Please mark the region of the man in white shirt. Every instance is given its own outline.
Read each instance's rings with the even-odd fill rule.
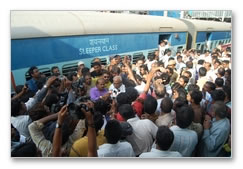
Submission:
[[[181,153],[183,157],[190,157],[196,146],[198,142],[198,137],[196,132],[187,128],[192,122],[194,117],[194,113],[192,108],[186,105],[180,108],[176,109],[176,125],[175,125],[170,128],[173,132],[175,137],[173,142],[170,148],[170,151],[177,151]]]
[[[120,106],[118,112],[119,110],[120,115],[132,126],[133,130],[133,134],[129,136],[127,136],[126,140],[130,143],[131,143],[132,146],[136,156],[139,156],[141,153],[150,151],[152,147],[152,145],[156,136],[157,131],[158,127],[151,121],[147,119],[141,120],[136,116],[131,105],[127,104],[123,104],[125,105]]]
[[[122,84],[122,77],[120,76],[115,76],[113,79],[113,84],[111,84],[110,88],[109,86],[109,91],[113,93],[112,94],[111,97],[115,97],[115,99],[118,94],[126,91],[125,86],[126,85]]]
[[[156,148],[151,148],[153,149],[149,152],[142,153],[139,157],[147,158],[162,157],[182,157],[182,156],[179,152],[175,151],[168,151],[168,150],[172,144],[174,139],[174,135],[172,131],[166,126],[160,126],[158,129],[156,136]]]
[[[169,44],[168,40],[164,39],[166,40],[162,40],[160,43],[159,48],[159,60],[162,60],[165,54],[164,55],[166,48],[167,50],[170,46],[170,42]]]
[[[118,141],[121,139],[122,133],[122,128],[120,124],[117,120],[109,120],[106,125],[105,130],[104,136],[106,137],[107,143],[104,144],[100,146],[97,152],[98,153],[98,157],[134,157],[135,155],[132,147],[131,144],[126,141],[122,142]]]

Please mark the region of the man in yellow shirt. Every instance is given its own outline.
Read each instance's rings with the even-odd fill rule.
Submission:
[[[72,157],[88,157],[88,139],[87,135],[75,141],[71,148],[69,156]],[[96,131],[96,133],[97,147],[98,147],[103,144],[106,143],[106,138],[104,136],[104,130],[99,131],[102,127],[104,123],[103,117],[101,113],[97,112],[95,112],[93,117],[94,119],[94,127]],[[88,127],[87,120],[86,122],[85,120],[86,129],[87,131]]]

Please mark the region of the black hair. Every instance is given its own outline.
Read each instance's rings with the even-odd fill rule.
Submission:
[[[17,147],[11,152],[11,157],[36,157],[37,155],[37,149],[36,145],[32,142],[27,142],[29,143],[25,143],[21,144]]]
[[[175,60],[174,57],[170,57],[168,60],[168,61],[173,60]]]
[[[193,68],[193,62],[191,61],[187,61],[186,63],[186,67],[190,69]]]
[[[216,116],[220,117],[222,119],[226,117],[227,115],[227,111],[225,103],[222,101],[216,101],[212,106],[213,111],[214,111]]]
[[[16,99],[14,100],[12,100],[11,103],[11,116],[15,117],[19,115],[19,111],[21,110],[22,106],[20,100]]]
[[[109,100],[106,100],[106,101],[102,99],[99,99],[95,101],[94,104],[94,108],[95,110],[100,112],[100,113],[104,115],[110,110],[111,106]]]
[[[201,91],[195,90],[193,90],[193,91],[189,93],[191,97],[194,101],[195,104],[199,105],[201,101],[203,96]]]
[[[95,111],[93,115],[93,119],[95,127],[96,133],[100,130],[101,130],[102,127],[104,123],[104,119],[102,114],[100,113],[102,112],[96,111]],[[85,127],[88,128],[88,122],[85,118]]]
[[[126,92],[125,92],[128,96],[128,102],[131,103],[136,100],[139,95],[137,90],[133,87],[127,87],[126,90]]]
[[[192,122],[194,118],[194,113],[193,109],[189,106],[183,105],[185,106],[183,106],[180,108],[176,109],[176,124],[181,128],[187,128]]]
[[[229,60],[223,60],[222,62],[226,64],[229,64]]]
[[[216,86],[213,82],[207,81],[206,83],[209,87],[211,91],[215,90]]]
[[[198,65],[203,65],[205,61],[203,60],[198,60]]]
[[[135,114],[133,108],[130,104],[125,104],[121,105],[118,109],[118,111],[122,117],[126,120],[131,119],[129,118],[134,118],[135,116]]]
[[[225,69],[223,68],[219,68],[218,70],[218,74],[222,77],[223,77],[225,73]]]
[[[67,78],[69,81],[73,81],[73,76],[76,76],[78,74],[75,72],[69,72],[67,76]]]
[[[229,86],[225,86],[227,85],[223,86],[223,91],[224,91],[226,96],[227,96],[230,101],[231,101],[231,87]]]
[[[86,67],[84,67],[81,72],[82,72],[83,75],[86,75],[88,72],[90,75],[90,69]]]
[[[39,69],[35,66],[33,66],[29,68],[28,72],[31,77],[32,77],[32,73],[33,74],[35,69]]]
[[[215,85],[219,87],[223,87],[224,83],[224,80],[221,78],[216,78],[215,81]]]
[[[119,67],[115,65],[113,65],[111,69],[111,73],[115,73],[119,75],[121,71]]]
[[[180,54],[178,57],[177,55],[177,60],[180,59],[182,59],[182,56]],[[177,51],[177,53],[178,53],[178,52]]]
[[[177,82],[175,82],[171,87],[172,90],[178,90],[176,89],[183,87]]]
[[[117,120],[109,120],[106,125],[105,127],[105,131],[104,136],[106,137],[107,141],[107,143],[114,144],[116,144],[120,139],[122,135],[122,128],[120,124]]]
[[[32,121],[35,121],[40,119],[46,116],[47,114],[47,113],[43,105],[41,104],[43,103],[37,103],[37,104],[32,107],[32,108],[28,110],[28,113]]]
[[[192,73],[189,71],[187,71],[183,72],[189,74],[190,79],[192,77]]]
[[[165,113],[170,113],[173,107],[173,103],[171,99],[172,98],[166,97],[162,100],[160,107],[162,112]]]
[[[60,69],[56,66],[53,66],[51,69],[52,75],[54,70],[55,69]]]
[[[179,88],[175,90],[178,92],[179,97],[182,97],[186,99],[187,98],[187,94],[186,90],[182,87]]]
[[[146,71],[148,71],[148,69],[147,65],[142,65],[138,68],[142,68]]]
[[[55,104],[59,101],[58,95],[54,93],[50,93],[52,94],[47,95],[45,101],[45,105],[49,107],[50,109],[52,105]]]
[[[179,98],[176,98],[173,104],[173,110],[176,111],[176,110],[181,108],[182,107],[186,105],[187,107],[188,103],[188,102],[186,98],[182,97],[177,97]]]
[[[174,140],[174,135],[172,131],[170,130],[168,126],[162,126],[158,127],[158,128],[156,136],[156,143],[159,148],[164,151],[167,151],[171,146]]]
[[[155,54],[153,53],[149,53],[147,57],[149,61],[153,61],[155,58]]]
[[[199,67],[199,76],[202,77],[206,76],[207,72],[207,71],[205,67],[201,67],[200,69]]]
[[[189,81],[189,78],[185,76],[181,75],[183,76],[180,76],[180,79],[181,77],[186,85]]]
[[[96,66],[100,66],[101,68],[101,63],[99,62],[93,62],[92,67]]]
[[[144,101],[144,112],[150,114],[154,114],[157,108],[158,103],[156,99],[152,96],[151,95],[147,95],[146,99]]]
[[[231,54],[227,53],[226,56],[229,56],[227,57],[231,58]],[[227,60],[226,61],[228,62],[224,62],[229,64],[229,61]]]
[[[120,105],[127,104],[131,104],[131,101],[130,103],[128,97],[129,99],[129,97],[127,93],[121,92],[123,93],[119,93],[116,98],[116,100],[119,108]]]
[[[189,84],[187,88],[187,91],[190,92],[194,90],[195,90],[199,91],[200,89],[200,87],[198,85],[194,84]]]
[[[170,77],[168,73],[162,73],[160,76],[160,77],[163,81],[164,86],[165,85],[169,83],[170,81]],[[172,70],[174,69],[170,68],[168,69],[172,69]],[[172,74],[173,74],[173,73],[172,72]]]
[[[224,101],[225,99],[225,95],[224,91],[220,89],[221,90],[216,90],[212,91],[211,96],[214,102],[215,101]]]
[[[214,63],[219,63],[217,64],[221,65],[221,63],[219,59],[216,59]]]

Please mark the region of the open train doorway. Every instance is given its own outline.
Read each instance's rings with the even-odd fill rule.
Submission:
[[[161,34],[163,35],[159,35],[159,39],[158,44],[160,44],[160,42],[164,41],[162,40],[166,40],[170,41],[171,35],[172,34]]]

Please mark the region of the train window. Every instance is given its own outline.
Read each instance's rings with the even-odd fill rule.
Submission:
[[[200,49],[200,45],[202,44],[197,44],[196,49],[199,50]]]
[[[142,54],[144,53],[140,52],[138,53],[134,53],[133,56],[133,62],[131,63],[135,64],[138,59],[145,56]]]
[[[148,55],[147,56],[151,54],[154,54],[156,50],[150,50],[152,51],[148,51]]]
[[[169,42],[171,35],[172,34],[161,34],[163,35],[159,35],[159,40],[158,44],[160,44],[160,42],[164,40],[168,40]]]
[[[107,65],[107,59],[105,58],[99,58],[101,61],[102,66],[103,65]],[[92,59],[91,63],[91,67],[93,67],[93,63],[94,63]]]
[[[51,76],[51,72],[50,68],[37,68],[39,69],[39,73],[40,72],[46,76],[46,77],[50,77]],[[30,80],[31,79],[31,75],[30,77],[28,70],[25,74],[25,77],[26,81]]]
[[[65,76],[67,76],[69,72],[76,72],[77,70],[77,66],[78,68],[77,62],[74,63],[66,64],[62,66],[62,74]]]
[[[183,48],[183,46],[179,46],[178,48],[177,46],[177,52],[181,52]]]
[[[210,46],[210,50],[212,50],[214,42],[211,42]]]

